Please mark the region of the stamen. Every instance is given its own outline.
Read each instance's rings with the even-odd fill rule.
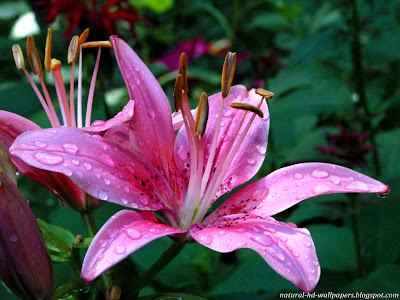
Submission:
[[[77,103],[77,128],[81,128],[83,124],[82,121],[83,116],[82,113],[82,46],[86,41],[88,37],[90,31],[88,27],[87,29],[83,30],[85,31],[80,35],[79,40],[79,59],[78,78],[78,82]]]
[[[249,111],[253,112],[262,118],[263,118],[263,112],[260,108],[246,103],[241,103],[233,102],[229,105],[233,108],[240,109],[242,110]]]
[[[48,30],[48,32],[46,40],[45,54],[45,58],[44,63],[46,71],[49,73],[51,68],[51,56],[52,38],[52,31],[49,27]]]
[[[79,53],[79,37],[80,36],[76,35],[74,36],[73,36],[70,42],[68,50],[67,59],[68,63],[75,63],[76,60]]]
[[[209,111],[209,106],[207,93],[203,92],[200,97],[195,123],[195,134],[198,135],[203,136],[205,132],[208,119]]]
[[[232,83],[235,70],[236,66],[236,53],[228,52],[225,59],[222,72],[222,76],[221,87],[222,97],[225,98],[228,96]]]
[[[40,76],[43,74],[42,67],[40,59],[35,43],[33,36],[29,35],[31,36],[28,36],[26,46],[28,59],[31,67],[35,75],[39,75]]]
[[[90,126],[91,116],[93,99],[95,87],[96,80],[98,71],[101,53],[101,46],[98,50],[98,53],[94,70],[92,77],[89,93],[88,97],[86,114],[85,125],[86,126]]]
[[[81,45],[85,43],[88,37],[90,30],[88,27],[87,29],[85,29],[81,35],[79,37],[79,45]]]
[[[52,71],[55,84],[61,112],[63,117],[64,123],[64,125],[71,126],[70,112],[68,102],[68,98],[64,84],[64,83],[61,71],[61,63],[60,61],[56,59],[52,59],[51,62],[50,66]],[[64,120],[64,113],[65,115],[66,120]]]
[[[20,46],[18,44],[14,44],[12,47],[12,50],[15,63],[18,70],[22,69],[25,70],[25,65],[23,53]]]
[[[179,75],[180,73],[183,77],[183,89],[187,95],[188,91],[187,74],[187,57],[185,52],[182,52],[180,56],[179,65]]]
[[[88,42],[81,44],[81,47],[84,48],[92,48],[103,47],[112,48],[112,44],[108,41],[95,41],[91,42]]]
[[[260,88],[259,87],[256,91],[256,95],[257,94],[263,97],[264,98],[269,99],[274,97],[274,93],[270,91]]]
[[[175,112],[178,112],[182,107],[182,97],[183,79],[183,75],[181,74],[179,74],[176,79],[173,95],[174,102]]]

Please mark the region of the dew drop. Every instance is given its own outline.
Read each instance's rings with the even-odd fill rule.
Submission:
[[[252,158],[248,158],[246,159],[248,164],[250,165],[254,165],[256,161],[256,160]]]
[[[295,173],[293,176],[293,178],[298,180],[303,178],[304,177],[302,173]]]
[[[129,187],[124,187],[125,192],[129,193],[130,190]]]
[[[331,188],[329,186],[325,185],[316,185],[318,186],[314,187],[313,192],[315,194],[321,194],[331,191]]]
[[[71,162],[73,165],[77,166],[81,163],[77,160],[73,159]]]
[[[127,251],[126,250],[125,246],[121,245],[117,246],[114,250],[114,252],[117,254],[123,254]]]
[[[67,176],[72,176],[72,171],[68,169],[65,169],[61,172]]]
[[[128,203],[128,200],[126,199],[121,199],[121,203],[125,205],[129,204]]]
[[[100,191],[98,194],[98,198],[101,200],[108,200],[109,196],[107,192],[103,191]]]
[[[66,153],[74,155],[76,154],[78,150],[78,146],[74,144],[72,144],[66,143],[68,144],[64,144],[63,147]]]
[[[161,233],[161,230],[157,228],[151,228],[149,231],[152,233],[157,234]]]
[[[103,239],[99,241],[99,246],[100,248],[104,248],[108,245],[109,241],[105,239]]]
[[[102,126],[106,124],[106,122],[102,120],[98,120],[94,121],[91,125],[92,126],[99,127],[97,126]]]
[[[219,236],[223,236],[227,233],[226,232],[225,230],[222,230],[218,231],[217,235]]]
[[[278,260],[276,261],[284,262],[286,260],[284,256],[282,255],[284,254],[278,253],[273,253],[272,255],[274,259]]]
[[[311,174],[312,177],[315,178],[322,179],[320,178],[325,178],[329,177],[329,173],[327,171],[321,170],[315,169],[317,170],[314,170]]]
[[[56,165],[62,163],[64,159],[63,158],[62,156],[55,154],[39,152],[37,153],[36,153],[34,157],[38,162],[43,163],[49,165]]]
[[[252,193],[250,197],[253,199],[262,199],[266,197],[268,195],[269,189],[265,187],[263,187],[258,189],[253,192]]]
[[[300,255],[300,253],[296,251],[293,251],[293,255],[296,257],[299,257]]]
[[[182,146],[178,149],[177,154],[178,158],[183,161],[185,161],[188,157],[188,155],[186,149]]]
[[[48,145],[42,142],[37,141],[36,143],[35,141],[35,146],[39,148],[46,148],[47,146]]]
[[[311,242],[307,242],[305,243],[306,247],[311,247],[312,245],[312,243]]]
[[[360,192],[368,192],[369,190],[368,186],[364,183],[360,181],[356,181],[352,182],[348,185],[346,187],[347,190],[350,190]]]
[[[223,111],[223,116],[226,117],[230,117],[232,115],[232,111],[229,109],[227,109]]]
[[[9,240],[12,242],[17,242],[19,238],[18,237],[16,233],[15,232],[11,232],[9,236]]]
[[[330,180],[330,182],[332,182],[334,184],[339,185],[341,181],[340,180],[340,179],[336,177],[332,177]]]
[[[84,165],[85,169],[89,171],[90,169],[91,171],[92,167],[90,163],[84,163]]]
[[[110,185],[110,180],[106,178],[105,177],[104,181],[106,185]]]
[[[268,235],[265,235],[261,236],[254,236],[250,237],[251,240],[263,246],[268,247],[272,246],[274,243],[274,242],[271,237],[268,236]]]
[[[139,201],[143,204],[145,205],[148,204],[149,200],[147,196],[143,195],[139,197]]]
[[[307,198],[308,196],[308,194],[300,194],[295,198],[298,200],[302,200]]]
[[[114,228],[110,228],[112,229],[107,230],[107,236],[111,239],[115,237],[119,232],[119,229]]]
[[[258,145],[256,148],[259,154],[264,155],[266,152],[266,147],[262,145]]]
[[[200,237],[200,240],[202,244],[206,245],[210,245],[212,243],[213,239],[210,235],[204,235]]]
[[[150,118],[150,119],[154,120],[156,116],[154,112],[155,111],[149,110],[148,109],[148,114]]]
[[[126,235],[130,238],[134,240],[136,240],[140,238],[141,237],[141,233],[138,230],[134,229],[127,229],[129,230],[125,231]]]
[[[280,236],[279,239],[280,240],[283,242],[286,242],[287,241],[287,237],[283,236]]]

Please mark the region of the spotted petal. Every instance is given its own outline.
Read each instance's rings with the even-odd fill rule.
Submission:
[[[105,139],[98,135],[91,135],[75,128],[59,128],[39,130],[28,132],[18,137],[10,149],[11,153],[33,166],[47,170],[65,174],[83,190],[94,197],[130,207],[147,210],[157,210],[173,206],[171,189],[161,174],[142,156],[136,152],[116,142]]]
[[[91,281],[116,264],[121,261],[134,252],[145,245],[154,240],[161,237],[178,233],[184,233],[186,230],[171,227],[160,223],[153,213],[147,212],[138,212],[127,210],[122,210],[109,219],[96,235],[91,244],[86,254],[82,268],[82,279],[86,282]]]
[[[69,179],[64,175],[50,172],[36,168],[27,164],[17,157],[11,156],[13,162],[20,172],[29,178],[36,181],[57,195],[62,200],[75,209],[80,210],[86,209],[86,205],[84,193]],[[21,134],[28,131],[40,129],[38,125],[23,117],[16,114],[0,110],[0,142],[8,149],[17,137]],[[40,145],[39,141],[36,145]]]
[[[85,131],[93,133],[99,133],[116,126],[123,124],[132,120],[134,113],[134,102],[133,100],[129,100],[128,102],[122,110],[122,111],[118,112],[118,114],[112,118],[106,121],[98,120],[93,122],[90,126],[82,128]]]
[[[261,166],[265,158],[269,126],[269,114],[267,105],[264,102],[261,107],[264,114],[264,118],[256,117],[253,122],[237,153],[225,175],[218,193],[217,191],[218,196],[244,183],[254,176]],[[235,146],[228,143],[234,138],[234,134],[245,111],[235,109],[230,107],[228,103],[235,102],[241,102],[253,105],[258,106],[262,98],[256,94],[254,90],[248,92],[246,88],[240,84],[231,88],[229,96],[224,101],[224,107],[220,133],[218,139],[216,155],[212,169],[215,169],[218,165],[222,163],[221,158],[226,151],[231,149]],[[206,130],[204,135],[205,155],[207,161],[210,148],[216,130],[218,113],[220,109],[221,100],[221,93],[217,93],[209,97],[209,116]],[[187,169],[190,164],[190,150],[187,137],[186,128],[181,128],[177,136],[175,147],[175,153],[177,164],[181,170]],[[248,113],[239,133],[241,133],[249,120],[254,113]],[[178,123],[178,114],[174,123]],[[184,171],[185,175],[191,172]]]
[[[229,198],[216,210],[208,217],[211,221],[221,216],[237,213],[250,213],[265,217],[276,214],[290,207],[303,200],[325,194],[342,193],[386,193],[391,190],[388,186],[376,180],[350,169],[336,165],[324,163],[302,163],[283,168],[276,171],[261,179],[246,186],[234,194]]]
[[[216,251],[225,253],[241,248],[249,248],[254,250],[261,255],[266,262],[279,274],[294,284],[300,289],[305,292],[312,292],[318,282],[320,274],[320,269],[313,241],[309,232],[307,229],[297,228],[294,224],[278,222],[271,217],[261,218],[256,216],[241,214],[236,215],[231,215],[220,218],[211,223],[191,225],[190,233],[196,241],[205,246]]]

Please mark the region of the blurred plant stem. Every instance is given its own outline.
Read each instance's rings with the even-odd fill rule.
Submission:
[[[93,211],[89,210],[87,211],[81,212],[81,215],[83,222],[90,237],[94,237],[98,230],[97,227],[94,216]],[[101,276],[105,289],[106,289],[110,288],[113,284],[112,279],[109,273],[105,271]]]
[[[358,8],[358,0],[348,0],[352,13],[350,25],[350,31],[352,35],[351,49],[351,53],[353,68],[353,79],[355,87],[355,90],[359,98],[359,102],[365,114],[361,121],[362,123],[363,131],[370,131],[369,138],[370,142],[375,146],[372,151],[374,167],[376,176],[379,177],[381,173],[381,168],[379,160],[378,151],[376,144],[375,131],[372,122],[372,115],[368,103],[365,80],[365,72],[363,64],[362,46],[360,40],[360,22]]]
[[[186,245],[186,243],[177,243],[173,242],[169,248],[163,253],[162,253],[160,257],[140,278],[133,293],[132,294],[134,295],[140,292],[140,290],[158,274],[162,270],[181,252]]]
[[[359,230],[358,217],[358,212],[357,201],[358,195],[356,194],[346,194],[349,200],[349,204],[351,211],[351,215],[352,229],[355,243],[356,251],[357,265],[358,277],[363,277],[364,275],[363,261],[361,251],[361,243]]]

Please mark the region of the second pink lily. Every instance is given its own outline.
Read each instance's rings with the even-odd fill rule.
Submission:
[[[352,170],[340,166],[322,163],[305,163],[282,168],[246,186],[233,194],[213,212],[206,217],[207,211],[217,198],[251,179],[261,167],[266,154],[269,125],[269,114],[266,102],[253,90],[249,91],[243,86],[233,86],[226,98],[219,93],[209,97],[209,117],[207,122],[199,120],[201,113],[194,119],[189,107],[184,84],[178,85],[178,91],[183,88],[180,107],[183,126],[175,137],[174,126],[168,99],[155,78],[140,59],[126,43],[114,35],[111,40],[119,66],[129,92],[130,98],[135,100],[135,113],[131,122],[109,130],[104,136],[86,134],[75,128],[60,128],[33,131],[20,135],[10,149],[11,154],[36,167],[65,174],[86,192],[95,197],[141,211],[123,210],[114,215],[102,228],[95,237],[87,253],[83,264],[82,277],[85,281],[91,281],[141,247],[155,239],[168,235],[178,242],[196,241],[208,248],[221,252],[229,252],[239,248],[250,248],[258,252],[275,271],[304,291],[309,292],[315,288],[320,276],[320,268],[313,241],[307,229],[297,228],[295,224],[276,221],[272,216],[308,198],[331,193],[388,193],[389,187],[382,183]],[[76,151],[65,151],[64,144],[74,144]],[[158,219],[152,211],[158,211],[163,220]],[[36,143],[46,143],[46,148],[39,148]],[[201,133],[197,132],[200,122]],[[202,110],[208,108],[203,103]]]

